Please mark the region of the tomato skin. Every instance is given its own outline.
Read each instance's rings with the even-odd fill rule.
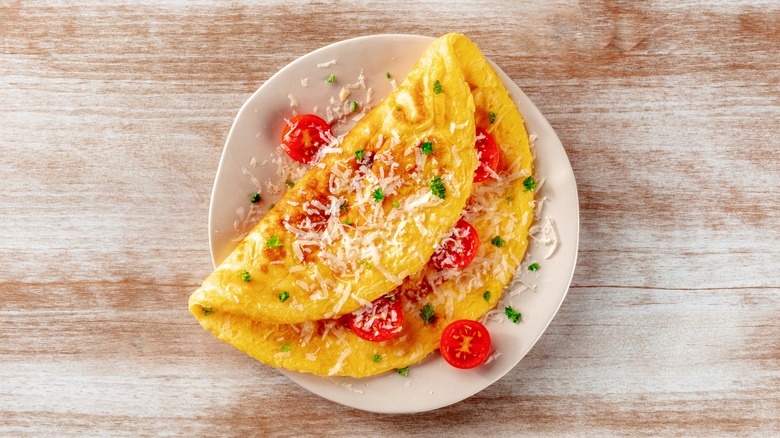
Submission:
[[[464,369],[471,369],[485,362],[490,352],[491,346],[491,340],[489,332],[484,325],[477,321],[469,320],[464,319],[452,322],[443,330],[440,342],[440,352],[445,361],[455,368]]]
[[[373,302],[371,307],[366,306],[348,315],[349,325],[353,332],[359,337],[365,340],[373,342],[381,342],[392,338],[398,335],[403,329],[404,320],[402,303],[398,297],[389,298],[388,296],[383,296]],[[386,313],[386,317],[381,316]],[[370,327],[366,326],[370,323]]]
[[[325,120],[314,114],[302,114],[292,118],[285,126],[282,133],[282,142],[286,153],[294,160],[301,163],[305,164],[310,163],[321,147],[328,144],[326,138],[332,136],[332,132],[330,126]]]
[[[437,269],[450,269],[455,268],[462,269],[469,265],[475,258],[480,245],[480,241],[477,232],[471,224],[461,218],[453,228],[453,233],[447,238],[443,242],[431,258],[432,262]]]
[[[476,137],[484,137],[476,141],[475,147],[479,153],[479,164],[475,172],[474,178],[473,182],[482,182],[493,176],[488,170],[488,166],[494,173],[497,171],[500,158],[500,150],[491,134],[480,128],[476,128]]]

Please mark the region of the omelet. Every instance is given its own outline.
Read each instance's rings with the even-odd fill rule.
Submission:
[[[189,308],[202,324],[219,318],[238,317],[270,323],[287,324],[335,317],[353,311],[397,287],[405,277],[419,272],[433,253],[439,238],[457,221],[471,191],[473,174],[478,162],[473,143],[475,133],[473,97],[453,56],[452,40],[442,39],[433,44],[399,87],[357,123],[339,144],[328,148],[327,154],[280,200],[190,297]],[[432,144],[433,154],[422,153],[422,144]]]
[[[371,342],[358,337],[350,328],[345,317],[332,317],[289,324],[277,324],[267,319],[255,318],[237,312],[215,311],[207,315],[197,304],[191,308],[203,326],[217,337],[262,362],[277,367],[320,375],[363,377],[409,366],[419,361],[438,348],[442,331],[450,322],[461,319],[477,319],[496,306],[503,291],[520,265],[528,246],[528,230],[533,218],[534,192],[527,183],[532,174],[532,154],[522,117],[501,81],[477,47],[463,35],[447,34],[434,43],[412,73],[420,74],[419,69],[435,68],[428,63],[437,58],[430,55],[432,51],[445,60],[449,74],[455,74],[471,92],[463,101],[466,108],[474,101],[469,120],[492,135],[501,150],[499,166],[493,178],[474,184],[464,208],[455,211],[455,216],[461,216],[477,230],[481,242],[475,260],[464,269],[437,269],[434,263],[426,263],[419,272],[411,273],[387,295],[401,301],[404,325],[396,337],[380,342]],[[472,136],[469,140],[472,150],[475,141],[473,129],[468,129]],[[410,258],[418,258],[411,249],[405,255]],[[397,202],[409,202],[407,198],[398,195]]]

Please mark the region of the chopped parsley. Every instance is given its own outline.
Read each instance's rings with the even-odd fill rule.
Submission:
[[[402,108],[398,105],[395,106],[395,111],[400,111],[401,109]]]
[[[427,155],[433,153],[433,147],[432,142],[424,142],[423,144],[422,142],[421,150],[423,154]]]
[[[340,210],[343,211],[347,211],[348,203],[346,200],[340,205]]]
[[[538,263],[534,263],[530,265],[529,264],[528,269],[530,271],[535,271],[539,270],[540,267]]]
[[[514,323],[517,324],[520,322],[521,318],[521,313],[515,310],[510,306],[506,306],[505,309],[505,313],[508,318]]]
[[[384,198],[384,194],[382,189],[381,188],[377,188],[376,190],[372,192],[372,197],[375,201],[376,202],[381,202]]]
[[[335,80],[335,74],[330,74],[326,80],[327,83],[333,83]]]
[[[483,295],[483,299],[487,302],[489,302],[491,297],[491,292],[489,291],[485,291]]]
[[[385,75],[387,79],[390,79],[391,78],[391,74],[388,72],[387,71]]]
[[[393,200],[392,205],[395,208],[399,208],[400,206],[400,202],[396,201],[394,201]]]
[[[430,304],[426,304],[420,311],[420,316],[426,324],[432,323],[435,319],[435,313],[434,309]]]
[[[528,176],[523,182],[523,186],[525,187],[524,191],[530,191],[535,189],[536,188],[536,184],[533,178],[533,176]]]
[[[355,152],[356,159],[360,162],[362,162],[364,157],[364,153],[365,151],[364,149],[360,149]]]
[[[380,362],[382,359],[382,357],[378,354],[374,354],[372,358],[372,361],[376,363]]]
[[[250,196],[250,202],[255,203],[259,202],[262,198],[260,194],[259,193],[255,193]]]
[[[356,101],[352,101],[351,106],[351,112],[356,112],[358,109],[358,105]]]
[[[371,265],[370,261],[363,259],[365,260],[362,260],[358,263],[363,265],[367,268],[365,269],[371,269],[372,267],[372,263]]]
[[[292,180],[288,179],[287,179],[285,183],[289,188],[292,188],[295,184]]]
[[[352,225],[353,223],[354,222],[350,219],[347,219],[343,221],[343,224],[346,225]]]
[[[405,377],[407,377],[409,373],[410,366],[409,366],[399,369],[396,370],[397,373]]]
[[[204,307],[202,308],[204,315],[211,315],[209,314],[213,313],[213,308],[209,307]]]
[[[439,80],[437,80],[434,82],[433,89],[434,94],[439,94],[443,93],[442,85],[441,84]]]
[[[284,302],[290,298],[290,295],[288,291],[284,291],[278,294],[279,301]]]
[[[283,244],[277,235],[273,235],[267,240],[266,244],[268,248],[274,248],[282,246]]]
[[[396,297],[394,294],[386,294],[385,297],[388,301],[393,302],[395,302],[397,298]]]
[[[246,270],[245,270],[239,274],[242,280],[246,282],[250,282],[251,281],[251,277],[250,273]]]
[[[434,195],[438,196],[442,199],[445,199],[446,195],[446,190],[441,178],[437,176],[430,181],[429,186]]]
[[[497,247],[502,247],[505,242],[505,240],[500,236],[495,236],[495,237],[491,239],[491,244],[492,244]]]
[[[275,204],[272,204],[269,206],[269,210],[273,209],[275,206]]]
[[[282,345],[280,350],[283,352],[289,352],[291,349],[291,344],[289,343]]]
[[[495,113],[491,112],[488,113],[489,117],[489,121],[492,125],[495,121]]]

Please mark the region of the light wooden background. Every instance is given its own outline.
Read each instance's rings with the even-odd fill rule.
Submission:
[[[756,0],[737,2],[414,1],[329,3],[304,1],[235,2],[115,1],[109,5],[0,0],[0,435],[133,435],[335,436],[690,435],[709,436],[780,435],[780,2]],[[380,33],[419,33],[436,36],[450,31],[465,32],[516,81],[548,118],[565,145],[577,178],[581,202],[581,255],[569,294],[554,322],[529,355],[506,377],[469,400],[431,413],[397,416],[364,413],[320,399],[204,332],[186,310],[187,296],[211,270],[206,227],[210,192],[226,134],[239,107],[258,86],[289,61],[324,45],[353,36]]]

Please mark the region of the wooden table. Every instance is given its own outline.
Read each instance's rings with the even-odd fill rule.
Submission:
[[[49,6],[41,2],[5,1],[0,6],[0,319],[0,435],[167,435],[302,436],[579,435],[779,435],[780,419],[780,5],[774,1],[704,2],[487,2],[459,1],[326,4],[322,2],[195,2],[186,6],[171,1]],[[211,270],[207,233],[209,195],[224,141],[238,108],[258,86],[290,61],[321,46],[353,36],[388,32],[438,35],[451,31],[466,33],[523,88],[555,127],[570,157],[578,183],[581,205],[580,257],[569,295],[542,340],[510,374],[469,400],[427,414],[388,416],[353,410],[319,398],[204,332],[186,310],[187,297]]]

